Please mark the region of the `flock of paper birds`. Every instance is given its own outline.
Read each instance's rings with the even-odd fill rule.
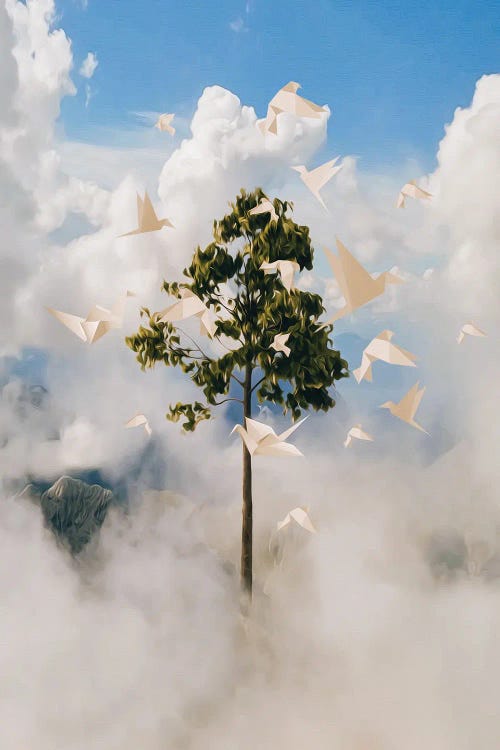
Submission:
[[[346,303],[321,328],[351,313],[383,294],[388,284],[402,284],[404,280],[387,271],[374,278],[337,238],[336,242],[338,256],[325,247],[326,256]],[[113,329],[122,327],[126,298],[134,294],[128,291],[109,310],[98,305],[93,307],[86,318],[47,308],[58,320],[82,340],[91,344]],[[231,434],[237,431],[251,455],[298,456],[303,454],[286,439],[305,421],[306,417],[278,436],[270,426],[246,417],[245,427],[236,424]],[[298,117],[318,119],[325,113],[326,109],[298,95],[299,83],[291,82],[279,90],[269,103],[266,118],[256,123],[263,136],[278,134],[279,115],[284,113]],[[394,365],[415,367],[416,356],[392,342],[393,332],[386,330],[377,335],[363,351],[360,366],[352,372],[358,383],[364,380],[372,383],[374,362],[381,361]],[[212,338],[215,334],[215,324],[208,308],[192,291],[185,289],[180,292],[181,298],[169,307],[155,314],[157,321],[175,323],[195,316],[200,320],[200,333]],[[304,165],[293,166],[310,192],[327,211],[320,191],[342,168],[337,157],[309,171]],[[379,408],[388,408],[392,415],[421,431],[426,432],[414,419],[425,390],[416,382],[397,404],[389,400]],[[174,227],[167,217],[159,220],[147,191],[143,198],[137,196],[138,227],[120,237],[136,235]],[[288,292],[293,291],[295,273],[299,271],[299,263],[289,260],[262,263],[260,269],[266,274],[279,274],[283,285]],[[396,208],[405,208],[406,198],[428,200],[433,196],[418,186],[414,180],[401,187],[396,204]],[[296,507],[278,526],[278,531],[294,523],[315,534],[315,530],[305,509]],[[278,216],[271,201],[263,199],[248,213],[252,215],[269,214],[269,222],[278,222]],[[352,440],[373,441],[373,437],[364,431],[361,424],[356,424],[349,431],[343,446],[350,447]],[[278,333],[269,348],[288,357],[292,351],[287,344],[290,334]],[[456,341],[461,344],[466,335],[484,337],[485,333],[472,322],[462,325]],[[171,124],[175,114],[160,114],[155,127],[173,136],[176,130]],[[143,426],[149,436],[152,431],[145,414],[138,414],[126,423],[127,428]]]

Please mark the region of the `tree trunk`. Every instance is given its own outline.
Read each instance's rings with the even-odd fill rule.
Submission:
[[[251,456],[243,440],[243,478],[242,487],[243,493],[242,516],[242,538],[241,561],[241,582],[243,591],[247,594],[250,600],[252,595],[252,563],[253,529],[252,486],[252,471]],[[244,417],[251,417],[251,398],[252,376],[252,367],[249,362],[246,367],[245,376],[243,402],[244,400]]]

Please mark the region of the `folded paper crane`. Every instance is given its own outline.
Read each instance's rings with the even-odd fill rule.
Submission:
[[[305,417],[281,434],[277,435],[273,429],[267,425],[247,417],[245,419],[246,429],[241,425],[235,425],[231,433],[238,432],[249,452],[252,456],[257,454],[279,456],[302,456],[303,454],[293,445],[287,442],[287,438],[308,418]]]
[[[259,128],[263,134],[268,133],[277,134],[277,119],[279,114],[283,112],[289,113],[299,117],[319,119],[323,113],[326,113],[326,109],[298,95],[297,92],[301,87],[298,83],[291,81],[276,93],[269,103],[266,118],[257,123]]]
[[[265,199],[261,199],[260,203],[249,211],[249,215],[256,215],[266,213],[270,213],[270,221],[277,222],[279,218],[271,201]]]
[[[387,284],[398,284],[405,283],[399,277],[389,272],[382,273],[374,279],[337,238],[336,243],[338,251],[338,257],[328,249],[324,248],[329,263],[335,276],[346,303],[344,307],[339,310],[323,326],[330,324],[361,307],[377,297],[384,293]]]
[[[397,404],[390,401],[381,405],[380,408],[388,408],[392,415],[396,417],[419,430],[428,434],[430,434],[414,421],[414,417],[419,406],[425,391],[425,387],[419,390],[419,382],[417,382]]]
[[[318,533],[311,521],[306,508],[298,507],[288,513],[282,521],[278,522],[276,527],[277,533],[294,523],[312,534]]]
[[[282,352],[288,357],[290,353],[290,348],[286,344],[291,334],[288,333],[284,334],[276,334],[270,346],[272,348],[277,352]]]
[[[310,171],[308,171],[304,165],[290,167],[299,173],[302,180],[307,187],[325,209],[328,210],[319,192],[321,188],[341,170],[343,165],[335,166],[339,157],[337,157]]]
[[[397,208],[405,208],[405,204],[406,198],[410,197],[416,199],[429,199],[433,196],[431,194],[422,189],[417,186],[415,181],[413,180],[404,185],[401,189],[397,201]]]
[[[174,225],[167,219],[158,219],[155,211],[148,194],[146,190],[144,198],[143,200],[138,194],[137,196],[138,228],[122,235],[119,237],[124,237],[161,230],[164,227],[174,228]]]
[[[125,424],[125,428],[132,428],[140,426],[144,426],[145,431],[150,437],[152,433],[152,430],[147,419],[144,414],[138,414],[132,418]]]
[[[121,296],[113,306],[109,309],[96,305],[91,309],[86,318],[84,318],[47,307],[46,309],[58,320],[82,340],[90,344],[94,343],[111,330],[122,328],[126,300],[128,297],[135,296],[134,292],[128,291]]]
[[[267,262],[263,262],[260,267],[260,268],[266,275],[279,272],[283,284],[289,292],[294,288],[294,275],[296,271],[299,271],[300,267],[296,261],[284,260],[278,260],[271,263]]]
[[[209,310],[199,297],[198,297],[189,289],[180,289],[181,299],[156,314],[156,318],[158,322],[176,322],[195,316],[200,319],[200,334],[212,337],[215,335],[215,324],[212,318]]]
[[[393,331],[385,330],[373,339],[363,351],[361,364],[359,368],[355,369],[353,373],[358,383],[365,379],[372,383],[372,363],[378,360],[395,365],[414,367],[416,358],[411,352],[407,351],[392,343],[391,340],[394,335]]]
[[[373,441],[374,439],[372,436],[362,430],[361,424],[357,424],[350,429],[344,442],[344,447],[349,447],[351,443],[353,438],[355,439],[367,441]]]
[[[474,323],[471,322],[464,324],[461,328],[457,338],[457,343],[461,344],[464,339],[466,335],[481,337],[486,337],[486,333],[480,330]]]
[[[171,135],[175,135],[175,128],[170,124],[172,121],[175,115],[173,114],[164,113],[159,116],[158,120],[154,126],[161,131],[166,131]]]

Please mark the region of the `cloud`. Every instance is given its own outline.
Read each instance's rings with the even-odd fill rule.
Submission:
[[[236,33],[245,32],[249,30],[244,21],[242,17],[238,17],[238,18],[230,22],[229,25],[230,29]]]
[[[206,88],[195,107],[189,135],[164,159],[156,149],[59,143],[54,134],[62,97],[73,94],[71,42],[54,24],[53,2],[8,2],[0,14],[0,219],[4,233],[0,250],[1,351],[19,355],[28,344],[49,352],[45,379],[50,397],[42,409],[25,405],[19,380],[3,369],[0,408],[0,544],[4,558],[0,586],[3,608],[0,643],[5,688],[1,702],[3,747],[81,750],[176,747],[266,748],[379,747],[431,748],[496,747],[500,723],[497,705],[500,611],[493,583],[470,579],[461,560],[453,581],[434,579],[428,548],[444,529],[462,538],[466,532],[498,549],[498,467],[491,447],[498,444],[499,407],[495,399],[498,361],[495,252],[498,247],[497,174],[498,75],[481,78],[470,106],[456,112],[439,146],[437,170],[422,181],[436,197],[427,207],[410,201],[404,212],[393,208],[400,185],[419,174],[417,165],[402,164],[395,175],[367,174],[355,159],[346,155],[342,172],[324,189],[330,216],[306,192],[290,165],[313,162],[326,137],[327,116],[318,121],[280,117],[278,136],[261,136],[254,109],[220,86]],[[122,339],[137,328],[139,306],[164,307],[161,278],[178,279],[195,246],[209,240],[213,218],[222,215],[240,188],[260,185],[272,196],[295,199],[295,217],[309,224],[316,249],[316,270],[303,276],[304,287],[326,289],[333,306],[339,298],[319,249],[337,234],[374,273],[397,265],[409,278],[396,299],[388,296],[336,326],[335,334],[369,339],[385,328],[394,328],[401,345],[419,354],[418,378],[428,387],[418,417],[433,436],[446,429],[456,446],[424,469],[426,438],[377,411],[386,365],[380,364],[372,384],[340,383],[338,406],[330,415],[312,415],[295,437],[305,461],[254,461],[256,594],[253,620],[242,631],[237,604],[237,580],[224,573],[219,559],[238,565],[240,530],[240,442],[228,438],[229,427],[223,414],[188,438],[163,417],[169,403],[194,397],[196,388],[164,367],[143,374]],[[48,479],[59,474],[97,467],[115,481],[139,464],[130,512],[111,514],[95,547],[80,561],[68,560],[41,524],[38,509],[9,498],[7,490],[28,475]],[[108,306],[126,287],[138,292],[127,304],[125,327],[86,347],[42,309],[47,304],[80,316],[96,303]],[[307,504],[320,533],[306,545],[291,548],[282,568],[273,569],[268,549],[270,531],[293,506]],[[147,451],[166,458],[154,481],[188,495],[199,509],[189,527],[168,507],[139,502],[141,488],[153,482]],[[117,239],[136,223],[136,195],[147,183],[159,214],[170,217],[177,229],[148,236]],[[491,336],[456,346],[457,327],[472,313]],[[377,438],[372,445],[345,450],[341,442],[354,419]],[[154,436],[122,429],[124,422],[139,410],[149,416]],[[62,242],[53,236],[79,216],[89,227]],[[416,373],[402,373],[400,397]],[[288,421],[274,415],[277,428]]]
[[[79,74],[86,79],[90,79],[94,74],[99,64],[98,60],[95,54],[91,52],[89,52],[84,60],[81,65],[79,70]]]

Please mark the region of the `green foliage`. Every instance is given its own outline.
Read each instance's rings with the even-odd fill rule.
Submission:
[[[183,428],[192,432],[200,421],[210,418],[210,406],[221,404],[217,397],[228,395],[232,379],[243,386],[242,375],[246,368],[257,371],[257,381],[252,387],[258,399],[280,405],[285,413],[290,410],[296,419],[304,408],[328,411],[335,403],[328,390],[337,380],[348,376],[347,363],[331,345],[329,338],[332,326],[321,328],[317,323],[324,310],[320,295],[294,289],[289,293],[283,285],[279,274],[264,274],[259,267],[264,261],[295,260],[301,269],[313,269],[313,256],[308,227],[297,225],[287,213],[293,205],[276,199],[273,203],[279,218],[277,222],[271,222],[269,214],[250,215],[249,211],[266,197],[260,188],[248,194],[243,189],[223,220],[213,222],[213,241],[205,249],[197,248],[190,266],[183,271],[186,282],[163,282],[163,291],[180,299],[180,289],[190,289],[217,315],[215,338],[232,341],[231,350],[218,357],[202,350],[198,343],[170,323],[162,323],[145,307],[140,314],[148,319],[148,327],[141,326],[136,334],[126,338],[127,345],[135,352],[142,369],[150,368],[161,361],[168,366],[179,366],[203,392],[207,403],[171,405],[167,419],[174,421],[184,418]],[[277,333],[289,333],[288,345],[292,354],[288,357],[269,348]],[[222,287],[226,284],[232,289],[232,297],[227,298]]]

